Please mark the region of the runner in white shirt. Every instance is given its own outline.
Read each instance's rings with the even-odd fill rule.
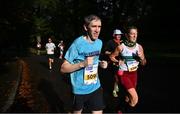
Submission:
[[[56,47],[54,43],[53,43],[51,38],[48,38],[48,44],[47,42],[45,46],[47,53],[48,57],[49,69],[52,69],[52,64],[54,61],[54,51]]]

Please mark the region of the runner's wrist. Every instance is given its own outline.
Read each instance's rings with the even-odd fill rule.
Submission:
[[[84,68],[86,66],[86,62],[84,61],[82,62],[80,62],[79,65],[80,68]]]

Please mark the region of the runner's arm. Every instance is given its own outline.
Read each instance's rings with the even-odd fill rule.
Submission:
[[[121,51],[121,47],[119,46],[117,47],[116,47],[115,51],[111,54],[110,54],[109,58],[110,56],[111,61],[116,62],[114,63],[118,63],[120,61],[116,59],[117,55],[118,57]]]
[[[88,57],[83,61],[78,63],[72,64],[66,60],[64,60],[63,64],[61,66],[60,71],[63,73],[68,73],[73,72],[80,69],[92,64],[93,62],[93,57]]]
[[[140,64],[144,66],[144,64],[145,66],[147,62],[145,57],[143,48],[140,44],[139,47],[138,55],[140,59]]]
[[[68,73],[73,72],[80,69],[85,67],[85,61],[84,61],[74,64],[69,63],[67,60],[64,60],[63,64],[61,65],[60,70],[62,73]]]

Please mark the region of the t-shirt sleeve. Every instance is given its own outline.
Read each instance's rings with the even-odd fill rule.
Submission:
[[[73,62],[76,58],[78,56],[78,52],[77,47],[74,42],[69,48],[66,53],[64,58],[71,63],[73,63]]]

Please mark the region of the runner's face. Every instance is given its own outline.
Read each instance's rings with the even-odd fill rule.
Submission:
[[[99,20],[95,20],[91,21],[92,22],[88,25],[87,29],[88,35],[91,39],[92,40],[94,41],[95,40],[98,38],[101,30],[101,21]]]
[[[47,40],[50,42],[52,42],[52,40],[50,39]]]
[[[136,42],[138,33],[137,30],[138,29],[131,29],[128,34],[128,37],[129,41],[134,42]]]
[[[115,34],[114,37],[115,39],[120,40],[121,39],[121,35],[119,34]]]

